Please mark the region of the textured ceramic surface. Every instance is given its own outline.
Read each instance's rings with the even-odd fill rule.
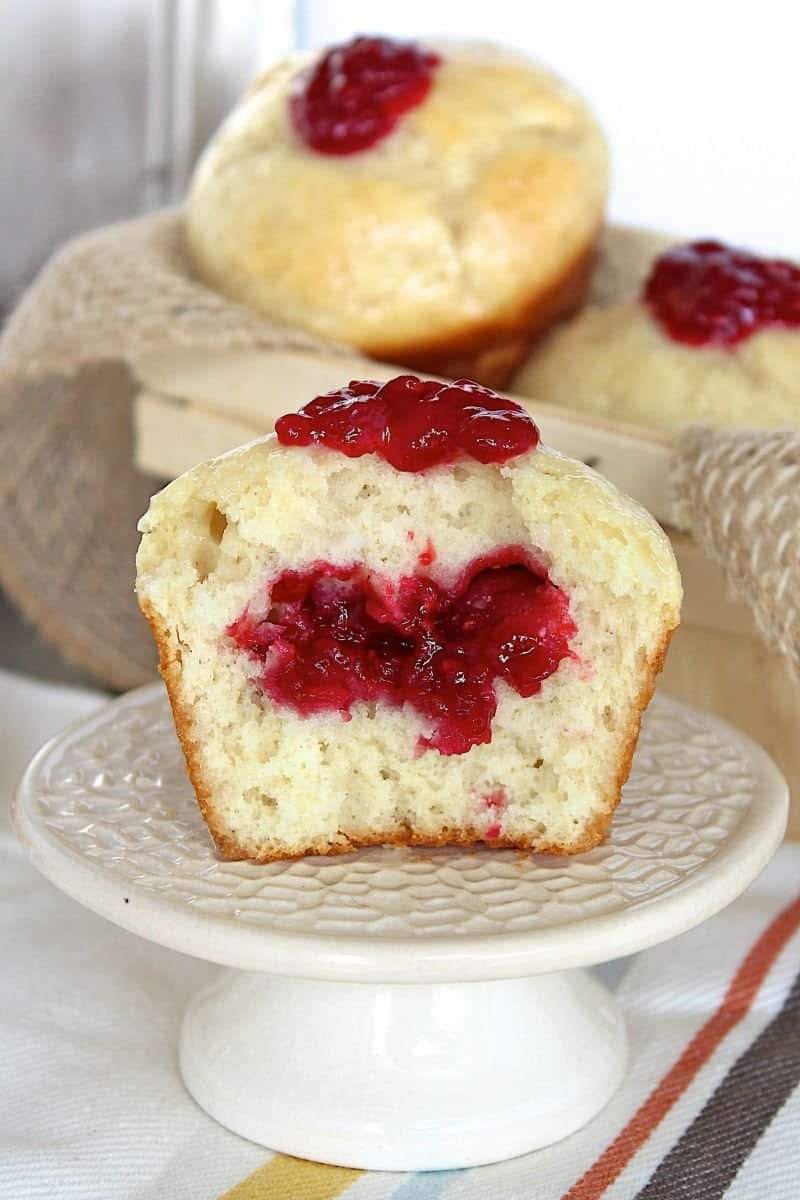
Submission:
[[[764,752],[720,722],[661,698],[649,710],[629,783],[606,845],[579,857],[557,859],[494,851],[376,849],[341,857],[262,866],[218,862],[189,787],[162,688],[150,687],[122,698],[47,744],[30,765],[17,796],[16,827],[38,868],[64,891],[114,922],[166,946],[245,970],[226,971],[189,1006],[180,1035],[180,1064],[188,1090],[210,1115],[245,1137],[290,1154],[349,1166],[393,1170],[453,1168],[500,1160],[558,1141],[591,1119],[610,1099],[623,1077],[626,1055],[624,1026],[612,996],[575,966],[616,958],[688,929],[735,898],[764,866],[782,837],[787,807],[786,784]]]
[[[631,776],[606,844],[573,859],[520,855],[512,851],[446,849],[425,851],[390,848],[262,866],[218,861],[187,781],[164,693],[157,684],[125,696],[43,748],[27,772],[17,802],[17,827],[39,868],[67,893],[126,928],[179,950],[231,966],[314,978],[388,982],[508,978],[599,962],[637,950],[691,927],[732,900],[764,866],[782,836],[787,802],[785,785],[766,754],[722,723],[665,698],[657,698],[647,713]]]

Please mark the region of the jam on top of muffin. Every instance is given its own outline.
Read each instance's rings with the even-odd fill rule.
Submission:
[[[670,248],[656,260],[644,287],[643,298],[660,327],[675,341],[694,346],[732,347],[765,327],[800,328],[800,268],[785,260],[763,258],[716,241],[705,240]]]
[[[299,76],[290,101],[290,112],[295,131],[311,149],[329,155],[347,155],[366,150],[391,133],[402,115],[424,101],[432,83],[434,70],[440,61],[439,56],[414,43],[373,36],[359,36],[345,44],[331,48],[310,68]]]
[[[534,422],[520,405],[486,387],[465,379],[449,384],[402,375],[382,384],[372,381],[352,381],[348,386],[317,397],[297,412],[280,417],[275,427],[278,440],[285,445],[321,444],[353,458],[374,452],[400,471],[417,472],[467,456],[483,463],[502,462],[537,446],[540,434]]]

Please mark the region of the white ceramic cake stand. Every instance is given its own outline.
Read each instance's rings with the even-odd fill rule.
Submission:
[[[217,861],[187,781],[164,694],[159,684],[130,694],[48,743],[31,763],[15,805],[17,829],[38,868],[64,892],[120,926],[163,945],[229,968],[191,1002],[180,1034],[180,1063],[187,1088],[202,1107],[220,1122],[249,1139],[297,1156],[351,1166],[398,1170],[464,1167],[503,1159],[552,1143],[588,1122],[612,1096],[625,1073],[626,1037],[620,1012],[610,993],[580,968],[640,950],[695,926],[733,900],[765,866],[784,834],[787,786],[763,750],[719,721],[658,697],[646,718],[631,777],[607,844],[585,855],[561,859],[499,851],[375,849],[342,857],[261,866]]]

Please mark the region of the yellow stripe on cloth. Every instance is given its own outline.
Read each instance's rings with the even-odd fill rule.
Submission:
[[[364,1172],[360,1170],[332,1166],[276,1154],[273,1158],[223,1195],[218,1200],[337,1200]]]

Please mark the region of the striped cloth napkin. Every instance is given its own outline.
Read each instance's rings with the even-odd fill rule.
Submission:
[[[65,721],[90,709],[103,698],[0,674],[0,959],[0,1200],[373,1200],[780,1200],[800,1199],[800,845],[786,844],[756,883],[732,907],[690,933],[635,957],[616,988],[630,1034],[631,1062],[624,1085],[608,1107],[586,1128],[554,1147],[491,1167],[424,1174],[379,1174],[325,1166],[270,1153],[225,1131],[198,1109],[183,1090],[176,1068],[175,1045],[182,1008],[214,968],[149,944],[108,924],[62,896],[32,869],[11,835],[6,802],[29,751]]]

